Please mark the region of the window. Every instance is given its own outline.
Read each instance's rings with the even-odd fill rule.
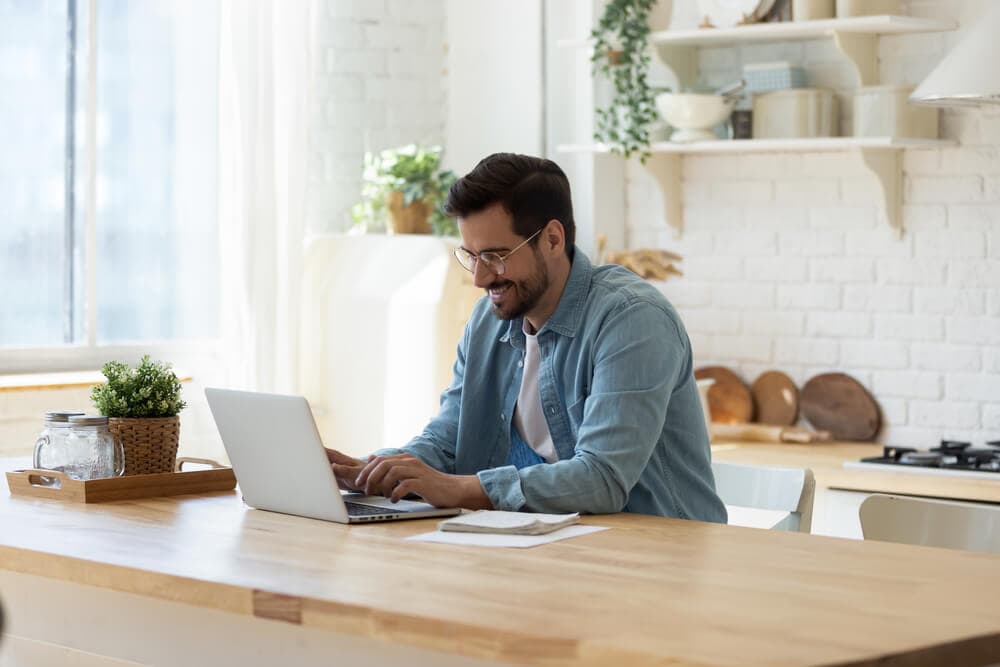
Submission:
[[[212,338],[218,331],[217,119],[218,115],[218,5],[204,0],[61,0],[0,0],[0,126],[4,139],[0,157],[0,348],[116,345]]]

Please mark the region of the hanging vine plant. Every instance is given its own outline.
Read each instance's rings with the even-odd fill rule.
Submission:
[[[612,152],[628,157],[638,153],[643,163],[649,155],[650,125],[658,118],[653,91],[648,84],[647,76],[651,59],[647,48],[650,34],[649,15],[657,0],[611,0],[606,6],[598,25],[591,33],[594,49],[591,59],[594,74],[608,78],[613,84],[614,94],[609,106],[597,109],[595,139],[609,146]]]

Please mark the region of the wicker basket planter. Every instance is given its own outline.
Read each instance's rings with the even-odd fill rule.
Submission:
[[[178,416],[158,418],[109,418],[109,430],[122,441],[125,457],[124,475],[134,475],[173,472],[179,443],[179,435],[180,421]]]
[[[393,234],[430,234],[432,230],[429,220],[432,207],[422,200],[413,201],[409,205],[403,206],[404,194],[399,191],[394,191],[389,194],[387,199],[388,223],[388,233]]]

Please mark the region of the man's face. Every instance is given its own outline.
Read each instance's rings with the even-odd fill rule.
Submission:
[[[480,261],[475,264],[474,277],[476,286],[486,290],[491,300],[494,315],[503,320],[509,320],[529,314],[538,303],[550,285],[547,267],[534,244],[529,242],[504,260],[505,269],[503,274],[499,275],[488,268],[485,262]],[[459,219],[458,227],[462,238],[462,247],[476,256],[489,251],[503,258],[526,239],[513,232],[513,220],[500,204],[496,204],[484,210]]]

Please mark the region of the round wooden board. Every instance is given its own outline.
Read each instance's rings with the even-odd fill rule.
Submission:
[[[752,421],[753,413],[753,400],[750,391],[740,377],[728,369],[720,366],[710,366],[694,370],[695,379],[713,378],[715,382],[708,390],[708,402],[712,421],[722,423],[740,423]]]
[[[813,377],[803,386],[800,398],[800,408],[803,415],[815,429],[830,431],[834,440],[871,441],[877,435],[880,425],[880,412],[877,402],[859,382],[844,373],[827,373]]]
[[[755,411],[755,422],[773,425],[789,426],[794,425],[798,419],[799,399],[799,392],[795,383],[786,373],[772,369],[763,373],[755,380],[751,388]]]

